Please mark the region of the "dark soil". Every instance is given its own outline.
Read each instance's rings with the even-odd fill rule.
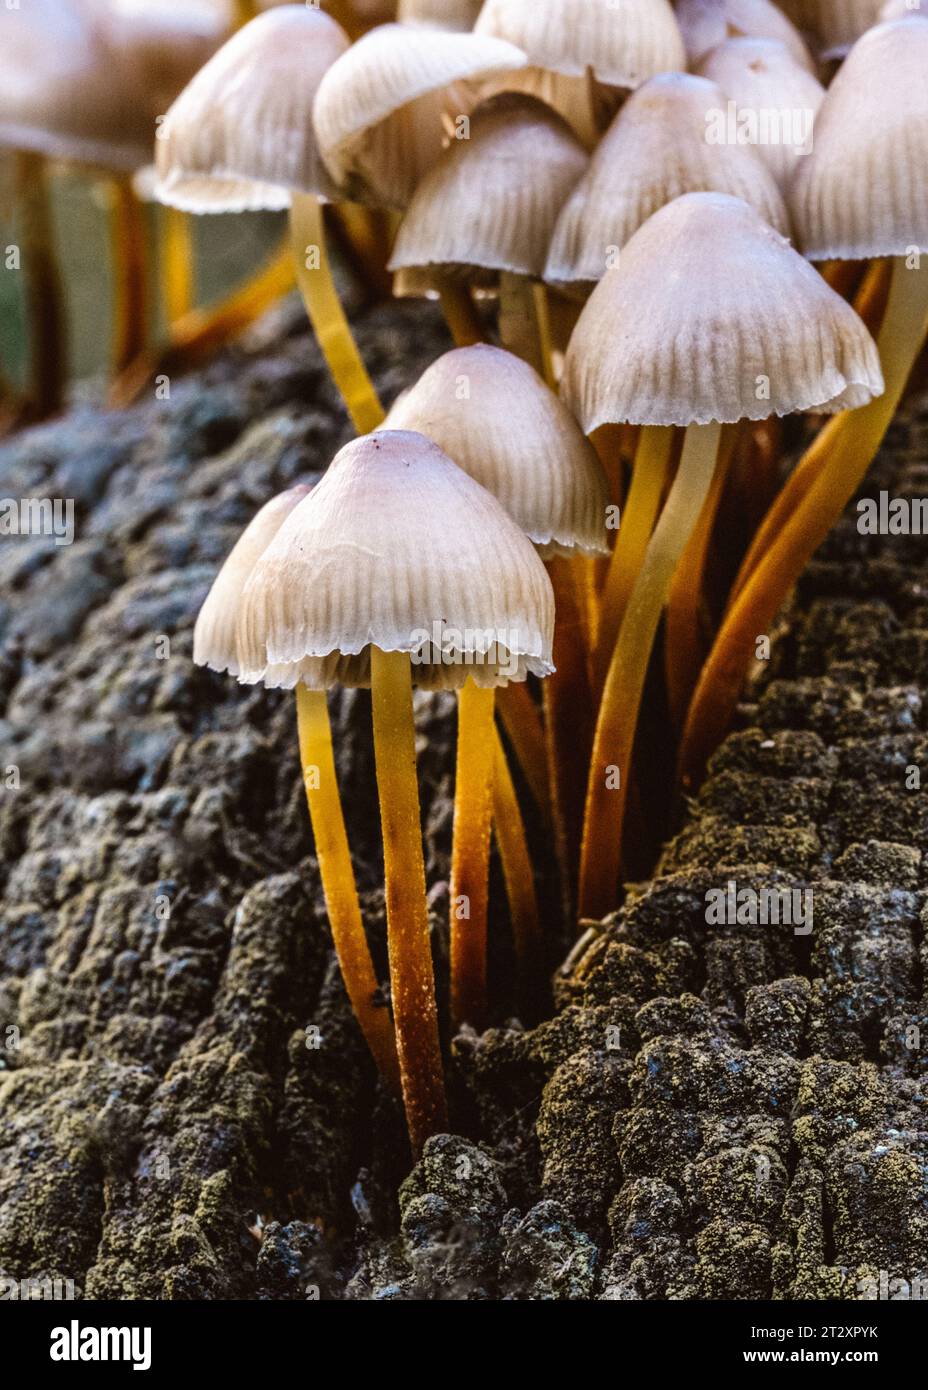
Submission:
[[[171,399],[105,417],[89,404],[0,448],[0,495],[75,497],[79,516],[74,546],[7,537],[0,548],[0,837],[4,858],[0,958],[0,1275],[68,1277],[87,1298],[634,1299],[854,1296],[867,1274],[928,1278],[928,1144],[926,959],[928,804],[906,769],[928,776],[928,556],[923,538],[861,538],[849,518],[806,574],[769,666],[651,885],[641,885],[557,975],[553,1015],[530,1030],[516,1021],[448,1042],[454,1135],[435,1138],[410,1174],[400,1114],[379,1092],[332,957],[295,757],[293,701],[199,671],[190,664],[192,623],[217,567],[250,515],[273,493],[324,465],[350,433],[298,314],[288,307],[200,377],[174,382]],[[344,694],[334,704],[349,825],[378,963],[384,969],[380,854],[366,696]],[[443,953],[453,709],[446,697],[418,697],[424,808],[437,954]],[[409,305],[365,317],[361,343],[388,400],[445,344],[434,314]],[[706,891],[737,885],[813,888],[814,928],[706,925]],[[928,411],[899,424],[867,490],[928,493]]]

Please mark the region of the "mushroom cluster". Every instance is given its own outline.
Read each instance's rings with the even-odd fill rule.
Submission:
[[[293,272],[320,348],[357,434],[314,484],[269,500],[248,527],[218,576],[196,624],[194,660],[246,683],[294,691],[302,772],[335,950],[355,1015],[386,1085],[402,1097],[413,1151],[447,1122],[442,1046],[448,1025],[481,1027],[503,1006],[488,977],[491,843],[496,837],[524,1006],[550,963],[536,892],[537,847],[550,843],[568,923],[605,916],[671,826],[681,792],[694,789],[728,724],[756,648],[804,566],[860,484],[897,410],[928,330],[928,18],[913,0],[459,0],[265,8],[209,55],[158,120],[155,196],[181,214],[287,211]],[[373,285],[440,304],[454,345],[384,410],[336,291],[326,241],[336,229]],[[387,995],[371,958],[342,807],[326,695],[337,685],[369,689],[383,843],[390,977]],[[416,767],[413,689],[455,692],[458,712],[448,929],[450,1019],[438,1010]],[[98,135],[76,99],[70,105],[82,139]],[[808,441],[796,467],[785,468],[791,446]]]

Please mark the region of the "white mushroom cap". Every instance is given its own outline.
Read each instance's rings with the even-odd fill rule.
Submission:
[[[507,39],[524,51],[532,67],[542,68],[568,76],[584,76],[589,69],[602,84],[632,89],[659,72],[679,69],[685,65],[685,54],[680,32],[669,0],[534,0],[486,0],[476,25],[476,32]]]
[[[908,254],[914,247],[928,253],[928,18],[915,17],[873,27],[855,44],[827,92],[816,122],[814,150],[800,163],[789,201],[799,244],[810,260],[857,259]]]
[[[605,517],[608,498],[605,476],[595,452],[568,411],[530,365],[501,348],[480,344],[449,351],[432,364],[410,390],[400,397],[387,416],[386,428],[414,430],[428,437],[472,477],[494,495],[544,556],[607,552]]]
[[[884,389],[876,346],[855,312],[792,247],[744,202],[718,193],[691,193],[660,209],[635,235],[621,254],[619,265],[600,282],[582,312],[567,351],[561,392],[587,434],[606,423],[673,425],[732,423],[807,410],[829,413],[865,404]]]
[[[743,198],[780,232],[789,234],[788,212],[774,180],[751,146],[710,142],[708,135],[711,114],[723,114],[727,100],[716,84],[695,76],[675,72],[653,78],[631,95],[593,154],[590,165],[561,210],[550,245],[545,276],[551,283],[592,285],[606,275],[609,259],[659,207],[690,191],[715,191]]]
[[[370,683],[370,647],[411,653],[415,682],[429,688],[458,688],[471,676],[478,685],[490,687],[552,672],[554,603],[550,580],[532,544],[494,498],[423,435],[404,431],[379,431],[353,441],[339,453],[311,494],[293,511],[257,563],[245,587],[238,637],[243,681],[290,689],[300,680],[315,690],[338,682],[361,687]]]
[[[309,485],[296,485],[274,497],[261,508],[239,538],[220,570],[201,609],[195,624],[193,658],[195,664],[237,676],[239,669],[236,647],[236,630],[243,589],[256,563],[287,517],[311,490]]]
[[[548,246],[559,210],[586,167],[588,156],[563,119],[534,98],[507,93],[483,104],[472,116],[470,139],[453,143],[421,182],[399,228],[389,268],[393,271],[438,266],[466,274],[471,267],[494,273],[502,271],[541,277],[544,269]]]
[[[325,196],[334,191],[317,148],[311,120],[313,99],[325,72],[348,47],[347,35],[331,17],[311,6],[288,4],[266,11],[240,29],[195,76],[168,111],[155,144],[160,200],[189,212],[227,212],[254,209],[280,210],[289,206],[294,191]]]
[[[923,16],[928,17],[928,0],[885,0],[879,14],[879,22],[884,22],[916,16]]]
[[[698,72],[714,81],[736,106],[738,114],[752,112],[760,130],[760,121],[775,115],[781,138],[759,141],[754,147],[759,158],[765,163],[781,189],[786,190],[796,173],[797,160],[809,154],[814,138],[814,121],[825,95],[825,89],[814,75],[795,61],[784,44],[777,40],[733,37],[714,49],[701,61]]]
[[[411,25],[387,24],[369,31],[332,67],[320,85],[314,109],[314,121],[320,148],[335,183],[352,199],[401,208],[407,204],[419,180],[434,163],[447,140],[455,118],[470,111],[478,100],[480,79],[524,66],[525,56],[510,44],[485,36]]]
[[[801,35],[795,26],[772,0],[677,0],[677,15],[690,64],[695,65],[712,49],[727,39],[738,36],[775,39],[784,43],[795,60],[808,70],[814,72],[814,63]]]

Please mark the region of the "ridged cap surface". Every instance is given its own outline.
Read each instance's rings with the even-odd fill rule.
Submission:
[[[311,120],[313,99],[325,72],[349,46],[342,28],[324,12],[304,5],[283,5],[261,14],[238,31],[195,76],[167,112],[156,145],[159,200],[190,212],[228,212],[252,209],[280,210],[288,207],[294,191],[326,196],[334,191],[317,147]]]
[[[597,455],[566,408],[530,365],[505,350],[483,344],[449,351],[429,367],[416,384],[397,401],[387,417],[386,428],[418,431],[432,440],[463,469],[492,493],[544,556],[607,552],[605,518],[607,499],[606,481]]]
[[[743,198],[784,235],[790,231],[786,206],[772,176],[751,147],[730,143],[712,144],[707,139],[707,113],[724,108],[727,100],[717,85],[697,76],[675,73],[656,77],[638,89],[627,101],[595,151],[586,172],[572,192],[558,218],[548,256],[545,278],[554,284],[595,283],[606,273],[610,248],[622,248],[643,223],[662,206],[689,191],[716,191]]]
[[[582,76],[589,68],[603,84],[633,89],[655,74],[685,67],[685,53],[678,25],[668,0],[533,0],[486,0],[477,22],[475,31],[509,40],[525,52],[531,65],[571,76]]]
[[[369,31],[334,65],[320,85],[314,108],[314,122],[321,151],[335,183],[354,200],[405,208],[422,176],[434,163],[447,140],[454,118],[469,112],[479,99],[479,79],[524,66],[525,56],[510,44],[484,36],[413,25],[388,24]]]
[[[800,32],[772,0],[677,0],[677,16],[683,36],[690,65],[695,65],[714,47],[732,37],[750,37],[776,39],[784,43],[795,60],[810,71],[814,71],[814,64]]]
[[[472,267],[537,276],[543,274],[549,241],[560,209],[587,166],[587,154],[561,117],[533,98],[506,94],[484,104],[472,115],[470,140],[452,143],[419,186],[399,229],[390,264],[391,270],[437,265],[462,268]]]
[[[412,665],[415,683],[432,688],[457,688],[471,675],[477,684],[491,686],[551,673],[554,602],[550,581],[533,545],[494,498],[423,435],[404,431],[380,431],[353,441],[340,452],[319,483],[289,516],[255,566],[245,588],[238,634],[242,681],[291,688],[300,680],[315,689],[337,682],[353,685],[369,684],[369,646],[412,653],[431,652],[434,633],[453,659]]]
[[[833,81],[818,114],[813,153],[801,161],[789,198],[798,242],[811,260],[864,258],[903,255],[915,247],[928,252],[928,18],[918,17],[884,24],[871,29],[854,46]]]
[[[742,201],[719,194],[693,192],[657,212],[627,244],[618,266],[599,283],[581,314],[566,355],[562,394],[587,434],[604,423],[679,425],[755,420],[807,410],[830,413],[864,404],[884,389],[877,351],[868,331],[853,310],[791,246]]]

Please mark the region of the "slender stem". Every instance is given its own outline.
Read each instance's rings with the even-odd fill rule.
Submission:
[[[679,732],[685,719],[687,706],[709,644],[708,624],[706,620],[706,577],[709,548],[721,500],[739,437],[739,426],[728,426],[723,429],[717,465],[709,492],[698,521],[677,567],[668,596],[665,635],[665,666],[669,706],[675,729]]]
[[[23,245],[22,262],[30,339],[30,391],[33,409],[40,419],[62,409],[66,376],[66,326],[61,279],[56,250],[47,163],[41,155],[20,151],[16,157],[16,194]]]
[[[589,759],[592,740],[592,693],[590,689],[584,618],[579,609],[579,598],[571,561],[559,557],[549,562],[548,569],[555,595],[556,619],[553,648],[554,674],[541,681],[549,788],[557,854],[566,915],[571,916],[575,899],[576,867],[583,821],[583,776]]]
[[[196,300],[194,250],[190,216],[176,208],[166,205],[161,208],[161,277],[164,311],[169,326],[182,319],[194,308]]]
[[[449,330],[456,347],[468,347],[485,341],[484,331],[469,291],[466,285],[454,282],[449,279],[442,283],[440,294],[440,304]]]
[[[654,639],[676,566],[701,513],[715,471],[721,427],[714,424],[688,428],[679,470],[646,551],[643,564],[630,597],[605,682],[590,765],[581,860],[580,889],[580,915],[598,920],[616,906],[626,800],[631,779],[631,757],[641,700]]]
[[[316,197],[296,192],[292,199],[290,216],[291,234],[298,283],[311,323],[335,384],[342,396],[357,433],[363,434],[377,428],[383,422],[384,412],[360,355],[335,287],[328,257],[322,205]]]
[[[524,824],[507,758],[499,734],[494,736],[493,790],[493,818],[497,845],[508,898],[516,959],[518,999],[524,1016],[529,1007],[533,989],[543,963],[543,943],[540,929],[533,869],[526,839]]]
[[[469,1022],[479,1030],[485,1023],[487,995],[487,922],[489,857],[493,792],[493,758],[496,741],[494,718],[495,690],[481,689],[470,680],[458,692],[458,725],[450,895],[451,1016],[456,1027]]]
[[[111,240],[113,271],[113,316],[112,369],[115,377],[144,352],[148,336],[148,287],[147,283],[149,240],[145,209],[136,196],[129,178],[112,179],[111,192]]]
[[[330,720],[325,692],[310,690],[302,683],[297,686],[296,699],[301,766],[332,937],[349,1000],[378,1068],[393,1090],[400,1092],[400,1080],[392,1020],[385,1002],[377,1002],[379,987],[363,926],[335,767]]]
[[[546,820],[550,822],[551,810],[547,773],[545,737],[542,719],[526,682],[514,682],[498,690],[496,704],[505,730],[533,797]]]
[[[522,275],[504,272],[500,276],[499,305],[499,332],[502,345],[529,364],[541,375],[545,376],[545,355],[540,333],[536,301],[531,281]]]
[[[843,413],[825,427],[827,453],[817,439],[813,449],[824,457],[816,478],[750,575],[729,610],[704,667],[691,704],[680,752],[680,778],[685,789],[696,787],[709,756],[725,734],[760,636],[768,633],[772,621],[804,568],[861,484],[883,440],[903,394],[908,377],[928,331],[928,267],[907,271],[903,259],[896,259],[887,307],[878,341],[885,380],[885,393],[860,409]]]
[[[601,693],[628,601],[641,567],[652,532],[669,472],[674,433],[673,427],[645,427],[641,430],[629,488],[614,549],[610,559],[601,601],[594,662],[594,690],[597,697]]]
[[[375,758],[383,837],[391,989],[402,1090],[411,1144],[417,1155],[430,1135],[440,1132],[447,1124],[426,892],[416,760],[410,659],[407,653],[387,652],[371,647],[371,680]]]
[[[171,339],[167,347],[157,355],[141,354],[114,382],[110,392],[110,404],[119,407],[129,404],[160,375],[168,376],[191,368],[210,359],[215,352],[232,340],[294,286],[293,257],[287,237],[286,243],[257,275],[217,305],[192,310],[171,326]]]

